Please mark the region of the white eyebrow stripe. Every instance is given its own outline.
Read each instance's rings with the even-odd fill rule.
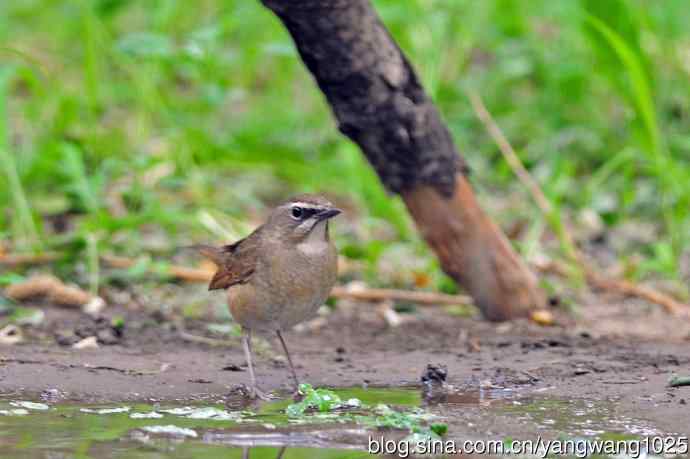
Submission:
[[[327,207],[321,205],[317,205],[312,203],[300,202],[294,202],[290,205],[293,207],[295,206],[312,209],[321,210],[327,209]]]

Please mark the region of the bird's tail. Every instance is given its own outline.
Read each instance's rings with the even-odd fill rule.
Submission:
[[[227,288],[227,278],[229,274],[225,263],[227,254],[224,250],[224,247],[216,247],[204,244],[198,244],[194,245],[182,247],[184,249],[195,250],[213,262],[217,266],[217,270],[209,285],[209,290]]]
[[[196,251],[213,262],[218,266],[222,266],[224,258],[222,249],[214,246],[203,244],[194,244],[196,245],[186,246],[182,248]]]

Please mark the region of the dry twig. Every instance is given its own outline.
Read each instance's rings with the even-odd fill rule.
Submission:
[[[363,288],[352,289],[347,287],[335,286],[331,292],[332,297],[340,299],[348,299],[360,301],[374,302],[391,301],[406,301],[412,303],[431,305],[454,305],[471,304],[472,301],[470,297],[463,295],[450,295],[436,292],[416,291],[389,289]]]
[[[53,252],[48,252],[36,254],[18,254],[4,253],[0,252],[0,265],[5,266],[13,267],[25,265],[33,265],[49,263],[58,259],[60,254]]]
[[[642,286],[626,280],[608,278],[587,264],[582,253],[575,244],[570,232],[564,226],[560,234],[564,239],[565,244],[572,253],[568,254],[584,273],[587,281],[592,287],[604,290],[613,291],[623,295],[636,297],[661,306],[668,312],[677,316],[690,314],[690,305],[680,303],[668,295],[649,287]],[[537,183],[528,172],[477,93],[469,91],[468,95],[476,114],[498,146],[506,161],[518,178],[528,190],[539,208],[548,217],[552,217],[553,207]],[[536,267],[541,270],[555,273],[564,276],[568,275],[569,270],[561,264],[551,262]]]
[[[640,298],[651,303],[660,305],[669,313],[676,316],[686,316],[690,315],[690,305],[679,302],[670,296],[650,287],[639,285],[629,281],[621,279],[611,279],[591,270],[586,270],[587,281],[594,287],[604,290],[615,291],[623,295]]]
[[[550,202],[541,189],[538,183],[533,178],[524,166],[500,128],[495,122],[478,94],[474,92],[469,92],[468,95],[471,103],[476,114],[498,146],[501,152],[509,165],[518,178],[526,187],[542,212],[547,215],[552,212],[552,207]]]
[[[93,299],[92,295],[76,286],[67,285],[57,278],[50,275],[37,275],[9,286],[5,290],[5,295],[10,298],[19,301],[27,300],[38,297],[46,297],[53,303],[65,306],[82,306],[87,304]]]

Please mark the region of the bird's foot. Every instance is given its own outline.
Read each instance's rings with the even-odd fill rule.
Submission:
[[[260,400],[267,401],[274,400],[277,398],[271,394],[263,391],[256,386],[251,386],[244,384],[239,384],[234,386],[232,390],[230,395],[235,396],[239,395],[246,399],[253,400]]]
[[[252,399],[256,399],[265,401],[269,401],[274,400],[277,398],[271,394],[263,391],[256,386],[251,386],[248,388],[248,392],[247,396]]]

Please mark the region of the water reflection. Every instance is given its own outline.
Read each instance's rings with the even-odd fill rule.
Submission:
[[[276,454],[275,459],[282,459],[284,458],[284,454],[287,449],[287,445],[279,448]],[[242,459],[250,459],[250,452],[251,448],[249,447],[243,447],[242,450]]]

